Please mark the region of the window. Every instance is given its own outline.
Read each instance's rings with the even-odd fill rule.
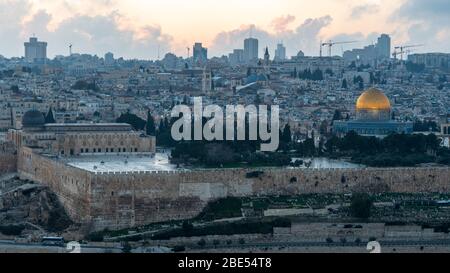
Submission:
[[[84,153],[84,149],[82,147],[80,150],[80,153]]]
[[[109,151],[109,148],[106,148],[106,153],[110,152]]]

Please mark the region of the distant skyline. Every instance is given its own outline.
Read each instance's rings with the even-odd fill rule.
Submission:
[[[376,37],[385,32],[392,37],[393,46],[404,44],[426,44],[416,52],[450,52],[450,1],[446,0],[292,0],[150,0],[0,0],[0,55],[7,57],[19,57],[24,55],[23,43],[34,34],[41,40],[48,42],[48,55],[51,59],[56,55],[68,55],[69,51],[68,45],[73,43],[73,52],[103,55],[107,52],[113,52],[116,57],[147,59],[157,59],[159,46],[161,59],[168,51],[185,58],[187,54],[186,46],[191,48],[195,42],[202,42],[208,49],[208,57],[226,55],[236,48],[243,48],[244,39],[251,36],[259,39],[260,57],[265,46],[269,47],[272,59],[277,42],[283,41],[287,49],[287,57],[294,55],[301,49],[306,55],[319,55],[319,40],[359,40],[355,44],[338,46],[333,49],[334,55],[341,55],[343,50],[362,47],[376,42]]]

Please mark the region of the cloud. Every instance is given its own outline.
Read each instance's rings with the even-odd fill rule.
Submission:
[[[7,56],[23,56],[23,42],[34,33],[41,40],[48,41],[48,52],[50,57],[59,54],[68,55],[68,44],[72,42],[74,52],[102,55],[107,51],[112,51],[117,57],[153,59],[157,56],[158,46],[161,53],[172,51],[185,55],[185,46],[192,43],[189,37],[171,37],[163,27],[144,17],[145,24],[134,16],[133,10],[141,8],[137,1],[129,5],[117,0],[0,0],[0,54]],[[297,24],[302,12],[291,10],[281,16],[274,15],[274,19],[261,22],[256,25],[248,24],[232,29],[224,29],[213,37],[212,41],[204,41],[209,47],[209,56],[218,56],[229,53],[236,48],[243,48],[243,40],[251,35],[260,40],[260,55],[265,46],[269,46],[272,56],[277,43],[281,41],[287,46],[287,55],[295,55],[300,49],[309,55],[317,55],[319,51],[319,43],[320,39],[345,40],[358,40],[362,43],[345,45],[343,49],[362,47],[375,41],[377,33],[356,32],[351,26],[343,29],[342,20],[349,20],[347,13],[336,10],[336,19],[329,16],[311,18]],[[366,16],[376,13],[380,20],[388,20],[389,30],[376,29],[376,31],[390,31],[396,43],[426,43],[426,47],[420,48],[421,51],[441,51],[448,52],[450,41],[450,0],[399,0],[396,10],[385,11],[385,7],[381,1],[366,1],[365,5],[352,4],[348,14],[359,23],[363,24],[371,20],[365,20]],[[338,29],[329,27],[336,20]],[[342,4],[342,9],[348,9],[347,5]],[[355,0],[345,0],[354,4]],[[341,52],[336,48],[335,53]],[[327,33],[326,38],[322,33]]]
[[[295,16],[291,15],[287,15],[285,16],[281,16],[276,18],[272,20],[271,24],[270,24],[276,32],[284,32],[290,23],[294,22],[296,18]]]
[[[442,19],[446,18],[448,20],[450,12],[450,2],[447,0],[425,0],[427,1],[419,0],[408,0],[397,10],[396,14],[400,17],[405,17],[411,19],[424,19],[429,20]],[[447,24],[450,22],[447,20]]]
[[[364,15],[371,15],[379,12],[380,8],[378,5],[374,4],[366,4],[364,5],[360,5],[353,8],[351,14],[351,18],[354,19],[359,19]]]
[[[47,39],[54,52],[61,54],[66,54],[68,44],[73,44],[74,51],[90,53],[102,55],[110,50],[118,56],[124,56],[130,58],[153,59],[157,57],[158,46],[163,50],[170,50],[171,37],[162,33],[162,29],[158,26],[146,25],[133,29],[124,29],[117,23],[122,15],[116,12],[104,16],[100,15],[94,16],[79,16],[64,20],[54,31],[48,32],[42,36]],[[36,23],[48,17],[38,14],[30,24],[35,27]]]
[[[6,57],[23,56],[23,42],[34,34],[41,40],[48,42],[48,53],[49,57],[68,54],[68,45],[73,43],[73,52],[95,54],[102,56],[109,51],[113,52],[116,56],[123,56],[127,58],[156,59],[159,47],[161,52],[170,51],[173,39],[170,35],[163,33],[161,26],[148,24],[138,26],[130,24],[133,20],[118,12],[114,11],[101,15],[84,15],[76,13],[71,17],[66,18],[53,27],[49,27],[54,18],[47,10],[38,10],[33,14],[33,6],[30,1],[24,0],[15,1],[5,0],[0,0],[0,49],[0,53]],[[95,5],[102,6],[112,2],[108,0],[97,0]]]
[[[27,15],[29,10],[31,6],[29,2],[25,0],[18,0],[14,1],[8,0],[0,0],[0,54],[6,56],[19,56],[23,54],[23,49],[19,46],[24,42],[20,37],[21,30],[22,28],[21,23]]]
[[[419,0],[408,0],[393,13],[390,19],[403,25],[406,30],[408,37],[406,43],[415,43],[426,44],[425,50],[430,51],[437,51],[448,52],[448,46],[450,43],[450,35],[447,34],[450,32],[450,1],[446,0],[429,0],[425,1]]]
[[[249,37],[251,32],[253,37],[258,38],[261,55],[264,47],[268,46],[272,53],[277,44],[282,40],[287,48],[287,55],[294,55],[300,50],[304,51],[307,54],[317,55],[319,51],[320,34],[321,30],[331,24],[332,20],[331,16],[327,15],[319,18],[310,18],[306,20],[300,25],[293,30],[284,29],[283,31],[280,31],[273,34],[255,25],[244,25],[237,29],[229,31],[224,31],[216,35],[212,43],[210,51],[213,55],[226,53],[238,48],[243,48],[243,43],[244,39]]]

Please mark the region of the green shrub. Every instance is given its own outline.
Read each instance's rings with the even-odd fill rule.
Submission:
[[[0,226],[0,232],[5,235],[10,236],[19,236],[25,228],[25,226],[23,225],[6,225],[4,226]]]
[[[367,194],[362,193],[364,194],[356,194],[352,196],[351,204],[350,206],[350,210],[351,214],[353,217],[366,219],[370,217],[373,205],[373,201],[371,197]]]

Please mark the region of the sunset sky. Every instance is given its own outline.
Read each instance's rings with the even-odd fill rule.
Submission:
[[[202,42],[209,48],[209,57],[227,54],[234,48],[243,48],[243,39],[251,34],[260,40],[260,50],[267,45],[272,53],[277,42],[283,41],[287,47],[288,55],[295,55],[300,49],[309,55],[317,55],[319,51],[319,40],[359,40],[359,43],[335,48],[333,54],[341,54],[343,50],[373,43],[379,34],[387,33],[392,36],[394,45],[413,43],[427,44],[417,52],[437,51],[450,52],[450,0],[444,0],[244,0],[62,0],[0,0],[0,54],[7,57],[23,55],[23,42],[34,33],[39,39],[49,42],[48,53],[49,57],[68,54],[68,44],[72,43],[75,52],[102,55],[110,50],[118,57],[152,59],[156,58],[159,46],[161,58],[167,52],[185,56],[187,46],[191,47],[194,42]]]

